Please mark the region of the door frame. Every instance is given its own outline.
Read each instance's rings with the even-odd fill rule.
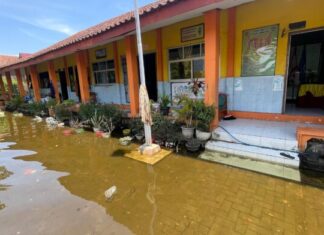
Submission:
[[[284,93],[283,97],[282,114],[286,114],[287,92],[288,80],[290,64],[291,43],[291,41],[293,36],[302,34],[320,31],[324,31],[324,27],[316,27],[318,28],[314,28],[299,30],[288,32],[288,43],[287,47],[286,64],[286,72],[284,78]],[[294,116],[295,115],[289,114],[286,115],[290,115]]]

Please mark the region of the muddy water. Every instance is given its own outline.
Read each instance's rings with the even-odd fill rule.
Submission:
[[[0,192],[0,199],[6,206],[0,213],[0,234],[184,234],[266,234],[270,233],[289,234],[323,234],[324,210],[324,194],[323,190],[221,165],[201,161],[176,155],[171,155],[153,167],[118,155],[119,150],[127,151],[137,146],[121,147],[115,139],[101,139],[89,132],[78,135],[64,136],[61,129],[49,130],[41,123],[34,123],[28,118],[14,118],[7,115],[6,119],[0,123],[0,132],[9,134],[3,141],[17,143],[0,152],[0,165],[4,166],[14,174],[0,183],[12,186]],[[117,185],[117,193],[111,202],[105,199],[104,192],[112,185]]]

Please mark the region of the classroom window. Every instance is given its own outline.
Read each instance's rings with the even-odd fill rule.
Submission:
[[[76,89],[75,88],[76,80],[75,79],[73,67],[69,67],[68,69],[68,73],[70,82],[70,87],[72,92],[75,92]]]
[[[170,80],[182,80],[196,78],[204,78],[205,74],[204,67],[204,56],[205,52],[204,48],[204,44],[197,44],[183,47],[175,48],[169,50],[169,60]]]
[[[106,61],[95,63],[93,65],[93,70],[95,82],[95,84],[100,85],[105,85],[115,83],[115,68],[113,59],[108,61]]]

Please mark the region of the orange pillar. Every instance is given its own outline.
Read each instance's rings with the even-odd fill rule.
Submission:
[[[60,102],[60,99],[58,87],[57,79],[56,75],[53,61],[49,61],[48,64],[48,69],[49,77],[52,83],[55,93],[55,98],[57,102]]]
[[[4,99],[6,96],[6,92],[2,77],[2,74],[0,74],[0,84],[1,94]]]
[[[162,33],[162,29],[160,28],[156,30],[157,38],[157,44],[156,42],[157,47],[156,51],[157,63],[157,81],[163,81],[164,77],[163,79],[163,50]]]
[[[236,9],[235,7],[228,9],[228,34],[227,53],[227,77],[234,77],[235,75],[235,64],[234,66],[235,60],[235,49],[236,29]]]
[[[120,72],[119,56],[118,55],[118,47],[117,42],[113,42],[113,46],[114,58],[115,74],[116,78],[116,83],[121,83]]]
[[[13,96],[13,89],[11,76],[10,72],[5,72],[7,84],[8,90],[9,98],[12,98]]]
[[[139,81],[138,72],[137,53],[135,37],[133,36],[128,36],[125,38],[126,50],[127,74],[128,76],[128,85],[130,102],[130,106],[131,116],[134,117],[138,115],[139,113]]]
[[[32,84],[34,94],[34,98],[36,102],[40,102],[41,100],[40,86],[39,85],[38,74],[36,66],[31,66],[30,68],[30,72]]]
[[[15,76],[16,74],[18,88],[20,96],[22,97],[26,96],[26,93],[24,88],[21,74],[20,69],[16,69],[15,72]]]
[[[219,113],[218,109],[219,83],[219,74],[220,58],[219,60],[220,52],[220,10],[212,10],[204,13],[205,29],[205,103],[208,105],[216,105],[216,117],[212,124],[213,128],[214,127],[218,126],[218,119]]]
[[[76,52],[76,60],[77,68],[79,79],[79,83],[80,89],[81,99],[83,103],[86,103],[90,101],[90,95],[88,78],[87,69],[87,55],[86,51],[80,51]]]

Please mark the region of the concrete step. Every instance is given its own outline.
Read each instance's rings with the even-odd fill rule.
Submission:
[[[258,147],[242,145],[242,144],[224,142],[220,141],[210,141],[205,145],[206,150],[213,151],[220,153],[225,153],[223,154],[238,156],[242,158],[246,158],[264,162],[267,162],[275,164],[292,168],[299,168],[299,159],[297,153],[287,152],[269,149]],[[286,153],[295,158],[296,159],[291,159],[284,157],[279,154],[283,152]]]
[[[256,131],[255,132],[251,131],[247,134],[243,132],[239,132],[233,131],[229,133],[231,134],[228,133],[224,130],[220,128],[216,128],[213,132],[213,139],[216,140],[237,143],[239,143],[239,141],[249,144],[253,145],[266,147],[280,149],[290,151],[297,151],[298,149],[298,144],[297,139],[293,138],[289,138],[281,137],[285,135],[282,135],[274,133],[266,133],[262,135]],[[235,138],[232,137],[234,136]]]
[[[289,167],[281,165],[261,161],[257,161],[251,158],[235,156],[236,155],[222,153],[211,151],[206,151],[200,155],[199,158],[205,160],[222,164],[235,167],[252,171],[281,178],[295,181],[300,183],[302,178],[299,169]]]

